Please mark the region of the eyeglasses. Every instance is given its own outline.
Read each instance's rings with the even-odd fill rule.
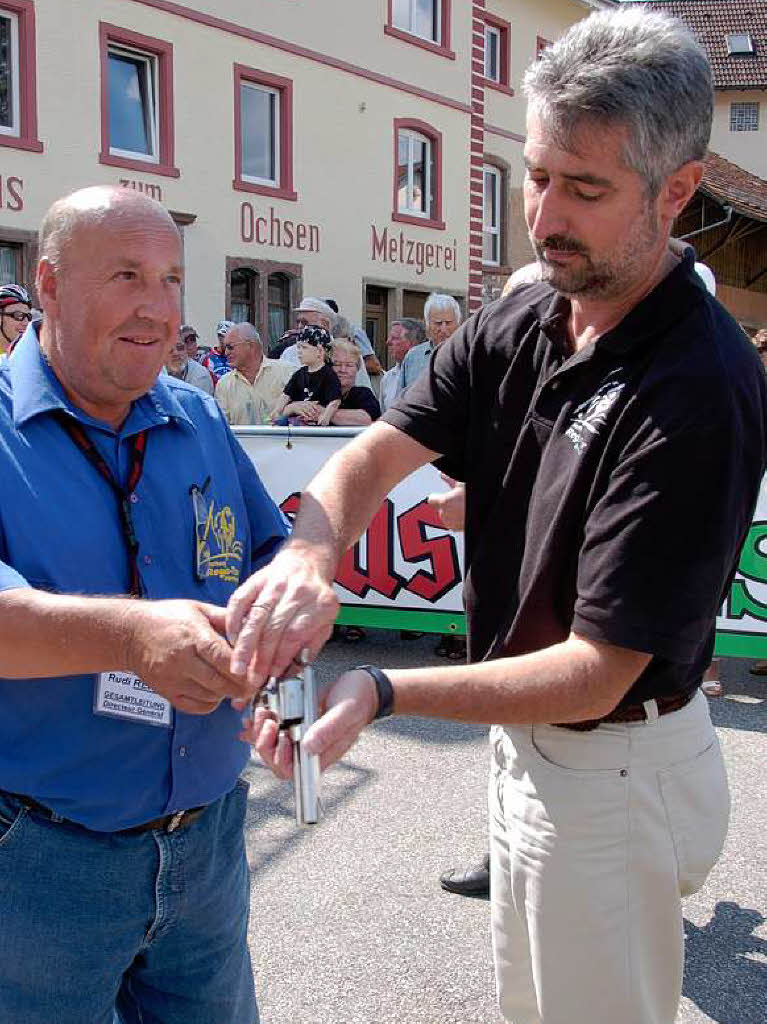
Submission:
[[[226,343],[223,347],[223,351],[228,352],[233,351],[237,347],[241,346],[249,343],[245,341],[233,343]]]
[[[31,322],[32,318],[32,312],[16,311],[12,311],[0,310],[0,315],[9,316],[18,322]]]

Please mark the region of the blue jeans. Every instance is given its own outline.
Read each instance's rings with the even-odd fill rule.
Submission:
[[[228,1024],[259,1024],[247,940],[249,877],[242,834],[248,787],[241,780],[229,794],[210,805],[200,819],[174,832],[154,831],[132,835],[102,834],[65,822],[52,822],[8,796],[0,795],[0,1021],[16,1024]]]

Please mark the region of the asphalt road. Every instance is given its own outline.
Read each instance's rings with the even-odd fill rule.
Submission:
[[[251,947],[263,1024],[501,1024],[494,998],[487,902],[446,895],[437,884],[440,871],[479,860],[485,849],[486,729],[428,720],[392,718],[370,727],[342,763],[323,776],[324,819],[319,826],[298,830],[294,824],[291,786],[278,781],[254,760],[249,771],[251,787],[247,837],[252,876]],[[731,660],[722,663],[726,695],[710,704],[729,768],[733,807],[725,853],[702,891],[685,902],[687,967],[678,1024],[764,1024],[767,1011],[767,839],[763,768],[767,751],[767,680],[749,677],[747,662]],[[352,645],[329,643],[318,664],[321,679],[331,678],[345,667],[366,662],[395,666],[435,663],[435,637],[400,639],[397,633],[369,631],[368,640]]]

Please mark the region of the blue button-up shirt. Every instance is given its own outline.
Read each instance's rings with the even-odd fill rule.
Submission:
[[[401,366],[401,389],[411,386],[428,365],[434,349],[432,342],[428,340],[413,347],[406,353]]]
[[[29,327],[10,359],[0,365],[0,591],[27,586],[53,592],[92,595],[125,594],[129,588],[128,560],[115,493],[60,426],[55,412],[62,409],[81,423],[119,482],[127,479],[132,436],[148,430],[144,470],[130,501],[139,546],[138,561],[143,591],[149,599],[191,598],[223,606],[239,583],[270,559],[287,534],[287,522],[266,492],[254,468],[229,429],[215,401],[200,390],[169,377],[160,377],[148,393],[133,403],[125,423],[116,431],[74,406],[41,355],[34,328]],[[248,747],[237,739],[241,717],[226,701],[210,715],[196,716],[173,710],[170,728],[106,716],[93,710],[98,675],[80,675],[43,679],[0,680],[0,789],[32,797],[63,816],[97,830],[111,831],[136,825],[176,810],[208,803],[231,789],[249,757]],[[204,495],[209,511],[207,578],[198,581],[195,570],[197,531],[190,486],[201,488],[210,477]],[[126,670],[128,666],[116,665],[104,669]]]

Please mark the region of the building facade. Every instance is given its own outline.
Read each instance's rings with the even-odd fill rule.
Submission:
[[[433,289],[454,294],[468,313],[493,293],[509,271],[531,258],[521,216],[524,102],[519,89],[522,74],[540,47],[602,3],[573,0],[357,0],[195,0],[183,3],[166,0],[0,0],[0,278],[33,284],[37,232],[42,215],[56,197],[88,184],[111,183],[145,192],[165,204],[182,230],[187,268],[184,317],[210,342],[214,322],[222,317],[253,320],[265,336],[274,341],[290,323],[290,311],[303,294],[333,297],[352,320],[365,326],[382,357],[389,320],[399,315],[420,315],[425,296]]]

